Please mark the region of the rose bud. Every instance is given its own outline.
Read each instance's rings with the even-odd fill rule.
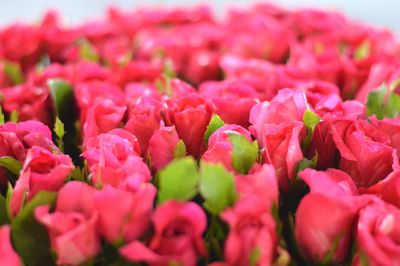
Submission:
[[[257,103],[257,94],[253,88],[244,82],[234,81],[224,81],[218,82],[214,81],[210,81],[201,84],[199,90],[202,95],[211,101],[215,108],[215,113],[219,115],[224,122],[228,124],[237,124],[244,127],[249,127],[249,116],[251,108]],[[235,102],[235,108],[232,108],[232,103]]]
[[[119,106],[115,104],[112,100],[106,99],[102,99],[96,101],[88,110],[86,119],[83,125],[83,132],[84,146],[88,138],[97,136],[102,133],[107,132],[119,127],[125,115],[125,112],[127,108],[126,106]]]
[[[71,159],[68,155],[60,154],[55,154],[39,146],[33,146],[28,152],[22,169],[19,177],[15,185],[11,201],[11,207],[13,215],[17,215],[21,207],[24,203],[24,197],[28,200],[32,199],[37,194],[41,191],[58,191],[64,184],[65,180],[73,169],[74,168]]]
[[[51,113],[52,115],[52,109],[48,89],[44,87],[38,87],[27,83],[12,87],[6,88],[1,91],[4,97],[4,110],[10,113],[13,111],[17,111],[19,115],[19,121],[33,120],[37,120],[49,125],[51,124],[52,120]]]
[[[139,241],[134,241],[120,249],[120,254],[129,261],[136,262],[145,262],[150,265],[167,265],[172,262],[179,263],[183,265],[193,266],[197,264],[197,255],[205,256],[205,247],[203,242],[202,235],[205,231],[207,222],[205,213],[198,205],[193,202],[186,202],[168,201],[156,209],[152,218],[155,232],[148,245],[148,246]]]
[[[125,129],[133,134],[137,137],[140,144],[141,155],[143,156],[147,155],[149,143],[151,137],[156,130],[160,127],[161,115],[161,111],[162,105],[161,101],[152,97],[148,96],[138,98],[129,108],[128,120],[125,126]]]
[[[0,265],[14,266],[18,266],[22,265],[22,262],[18,254],[14,251],[11,243],[10,234],[10,226],[8,225],[4,225],[0,227]]]
[[[276,255],[277,242],[276,225],[268,206],[262,199],[254,195],[250,195],[239,199],[236,203],[234,207],[226,209],[221,214],[221,219],[229,225],[230,230],[227,238],[225,242],[224,253],[224,260],[230,265],[236,265],[245,266],[251,264],[251,255],[254,250],[258,250],[259,254],[258,258],[257,265],[271,265]]]
[[[190,94],[185,96],[181,96],[177,98],[171,98],[168,104],[167,114],[170,122],[174,125],[179,136],[185,143],[188,153],[198,158],[202,153],[205,146],[204,139],[204,135],[212,115],[211,108],[204,98],[196,94]]]
[[[251,135],[249,131],[238,125],[224,125],[213,133],[209,138],[208,147],[201,159],[206,162],[221,163],[225,166],[226,169],[235,173],[235,169],[233,165],[232,157],[233,147],[229,138],[229,133],[234,133],[242,135],[246,137],[250,141],[252,141]]]
[[[295,235],[301,252],[308,260],[315,263],[322,262],[334,246],[332,261],[334,263],[342,263],[346,258],[350,249],[353,225],[357,218],[358,210],[370,202],[370,197],[357,196],[358,194],[356,187],[350,176],[340,170],[331,169],[325,172],[306,169],[298,174],[307,184],[310,188],[310,193],[305,196],[301,201],[297,209],[296,214]]]
[[[125,181],[128,177],[134,178],[141,182],[148,182],[151,178],[149,169],[140,156],[140,148],[136,137],[127,131],[122,129],[115,129],[109,132],[101,134],[88,140],[84,153],[82,155],[87,161],[92,180],[93,183],[97,185],[111,184],[112,186],[117,187]]]
[[[152,184],[143,184],[138,187],[136,191],[126,191],[115,188],[107,184],[101,191],[96,192],[94,199],[94,208],[99,212],[98,223],[99,231],[108,241],[115,244],[121,242],[128,243],[142,236],[150,226],[150,221],[156,189]]]
[[[381,201],[376,201],[360,211],[360,216],[357,225],[356,239],[357,249],[352,265],[363,265],[365,260],[369,265],[378,266],[378,265],[385,266],[396,265],[400,263],[400,246],[399,242],[400,232],[400,210],[394,206]]]
[[[57,264],[68,265],[78,265],[88,261],[96,256],[100,249],[100,238],[97,231],[97,224],[98,214],[94,210],[94,205],[93,198],[96,191],[94,188],[82,182],[72,181],[62,187],[58,194],[56,206],[53,213],[49,213],[50,209],[49,205],[38,206],[35,210],[35,216],[38,221],[46,227],[50,238],[51,246],[57,256]]]
[[[155,131],[149,142],[149,152],[150,160],[153,170],[157,171],[166,166],[169,162],[173,160],[174,156],[174,152],[177,145],[179,141],[179,137],[174,126],[170,127],[161,127]]]
[[[336,146],[340,154],[340,169],[348,173],[353,179],[358,187],[368,187],[378,182],[383,179],[398,166],[398,160],[396,150],[388,145],[380,136],[379,130],[375,128],[366,121],[363,120],[351,121],[342,120],[337,122],[332,125],[332,135]]]

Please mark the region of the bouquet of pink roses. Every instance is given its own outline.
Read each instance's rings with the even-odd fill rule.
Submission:
[[[286,10],[266,3],[244,10],[231,10],[223,20],[216,19],[208,8],[142,9],[127,12],[111,7],[104,18],[73,26],[65,26],[56,12],[51,11],[37,24],[11,24],[0,31],[0,265],[86,265],[222,266],[353,265],[388,266],[400,264],[400,47],[391,31],[378,29],[349,20],[339,13],[308,9]]]

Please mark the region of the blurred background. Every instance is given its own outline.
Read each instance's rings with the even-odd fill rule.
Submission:
[[[205,1],[159,0],[136,1],[128,0],[64,0],[60,1],[50,0],[0,0],[0,26],[16,21],[34,21],[40,18],[44,11],[50,8],[55,8],[61,11],[65,18],[68,18],[67,22],[76,23],[86,19],[100,17],[108,6],[113,5],[128,9],[139,6],[170,6],[183,5],[206,4],[213,6],[216,13],[219,15],[223,15],[223,10],[230,6],[245,6],[258,1],[246,0],[239,0],[231,1],[227,0]],[[299,7],[320,7],[330,9],[340,10],[355,20],[367,22],[377,26],[390,28],[396,32],[398,37],[400,33],[400,17],[398,13],[400,2],[399,0],[298,0],[273,0],[269,2],[284,6],[291,8]]]

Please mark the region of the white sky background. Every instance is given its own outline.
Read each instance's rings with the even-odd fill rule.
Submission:
[[[44,11],[50,8],[57,8],[69,22],[76,23],[90,18],[101,17],[105,10],[110,5],[115,5],[124,8],[132,8],[136,6],[168,6],[202,4],[212,4],[217,14],[222,14],[225,8],[234,5],[245,6],[257,1],[247,0],[240,0],[232,1],[226,0],[208,1],[200,0],[196,1],[168,0],[135,1],[123,0],[31,0],[0,0],[0,27],[15,21],[34,21],[40,18]],[[300,6],[304,6],[308,7],[312,6],[338,10],[342,11],[351,18],[379,26],[387,27],[396,31],[398,37],[400,34],[400,0],[278,0],[269,1],[292,8]]]

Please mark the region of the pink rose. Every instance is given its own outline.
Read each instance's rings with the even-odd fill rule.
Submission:
[[[400,245],[398,240],[400,236],[400,210],[394,206],[381,201],[376,201],[360,211],[360,216],[357,225],[356,239],[357,245],[357,251],[352,265],[363,265],[363,260],[367,261],[368,265],[377,266],[388,266],[400,264]]]
[[[156,172],[168,164],[174,157],[174,152],[177,145],[179,141],[179,137],[174,126],[170,127],[161,127],[155,131],[153,135],[149,141],[149,154],[150,160],[152,167]]]
[[[124,106],[126,103],[125,96],[123,92],[120,88],[116,86],[106,82],[96,81],[81,82],[77,84],[74,90],[75,98],[81,113],[80,112],[81,122],[86,121],[87,117],[89,111],[92,107],[98,100],[105,99],[112,102],[119,107]]]
[[[336,146],[340,154],[340,168],[351,175],[357,186],[362,187],[368,187],[385,178],[389,173],[398,168],[398,161],[396,149],[392,148],[385,138],[385,135],[379,132],[379,129],[375,128],[368,122],[363,120],[349,121],[344,120],[336,122],[332,126],[332,135]]]
[[[288,190],[290,186],[290,181],[295,178],[295,172],[298,162],[303,159],[303,154],[301,148],[301,142],[304,138],[305,131],[303,123],[298,121],[280,124],[282,125],[274,125],[266,124],[264,127],[264,134],[262,143],[264,143],[264,162],[272,164],[275,167],[280,189]]]
[[[125,125],[125,129],[135,135],[138,139],[140,144],[140,148],[142,156],[147,155],[149,143],[151,137],[155,131],[160,127],[161,115],[161,111],[162,105],[161,101],[155,98],[146,96],[144,97],[140,97],[132,103],[129,107],[129,111],[128,120]]]
[[[34,146],[40,146],[48,150],[52,151],[57,150],[57,147],[53,144],[52,139],[52,135],[50,129],[41,122],[32,120],[18,123],[8,122],[4,124],[0,125],[0,156],[10,156],[22,162],[25,160],[26,154],[28,149]]]
[[[128,177],[133,178],[141,182],[146,182],[151,179],[149,170],[147,166],[139,155],[140,151],[138,141],[135,136],[123,129],[115,129],[111,131],[89,139],[84,152],[82,155],[87,161],[93,183],[97,185],[110,184],[117,187],[123,183]]]
[[[269,102],[261,102],[253,107],[250,113],[250,122],[252,125],[249,130],[257,137],[257,139],[263,148],[265,145],[264,137],[266,128],[275,125],[280,125],[286,123],[297,121],[302,122],[305,110],[309,108],[309,106],[307,102],[305,93],[299,90],[284,89],[279,91],[277,95]]]
[[[113,72],[114,75],[113,80],[119,85],[123,86],[131,82],[151,82],[157,79],[162,73],[162,64],[150,62],[143,60],[134,60],[136,61],[131,61],[124,65],[116,67],[114,67]]]
[[[17,215],[24,203],[24,199],[29,200],[41,191],[58,191],[64,184],[65,180],[74,168],[71,159],[68,155],[60,154],[55,154],[39,146],[33,146],[28,152],[22,169],[19,177],[15,185],[10,205],[14,216]]]
[[[115,188],[107,184],[101,191],[96,192],[94,199],[94,208],[99,212],[98,223],[99,231],[109,242],[114,243],[121,241],[128,243],[142,236],[150,226],[150,219],[152,211],[154,198],[156,193],[156,188],[150,184],[139,184],[135,191],[126,191]]]
[[[221,72],[219,64],[219,53],[211,50],[203,49],[196,51],[189,57],[189,61],[187,69],[185,70],[184,77],[185,77],[194,84],[199,84],[204,81],[211,80],[216,80],[220,78]]]
[[[4,110],[9,113],[16,110],[19,114],[19,121],[33,120],[37,120],[42,122],[48,125],[50,125],[53,119],[52,116],[52,109],[51,102],[49,96],[49,90],[45,87],[38,87],[27,83],[25,84],[19,85],[12,87],[6,88],[1,91],[4,96]]]
[[[215,113],[219,115],[224,122],[228,124],[237,124],[244,127],[249,127],[249,116],[251,108],[257,103],[257,94],[253,88],[244,82],[234,81],[223,81],[219,82],[213,81],[207,81],[209,82],[202,83],[199,90],[202,95],[211,101],[215,109]],[[235,102],[235,108],[232,108],[232,102]]]
[[[258,250],[260,254],[258,258],[257,265],[271,265],[276,255],[277,239],[275,222],[270,212],[268,205],[262,199],[252,195],[240,199],[236,202],[234,207],[226,209],[221,215],[221,219],[227,223],[230,229],[229,234],[225,242],[224,253],[225,261],[230,265],[238,265],[243,266],[250,265],[250,258],[253,251]]]
[[[295,233],[298,245],[301,251],[306,258],[311,261],[317,263],[322,261],[337,241],[337,245],[332,258],[334,263],[338,263],[343,262],[346,258],[350,249],[353,225],[357,218],[357,214],[359,209],[368,203],[368,198],[357,197],[358,193],[354,184],[350,177],[346,174],[338,170],[332,169],[325,172],[307,169],[298,174],[309,185],[311,192],[302,199],[296,211],[296,220]]]
[[[18,254],[14,251],[11,243],[10,234],[10,226],[8,225],[4,225],[0,227],[0,265],[14,266],[18,266],[22,265],[22,262]]]
[[[175,127],[179,136],[185,143],[188,153],[198,158],[203,152],[205,145],[203,137],[212,115],[211,108],[204,98],[196,94],[189,94],[175,98],[171,98],[168,104],[168,119]]]
[[[253,59],[245,59],[229,55],[221,57],[220,62],[221,66],[226,76],[226,80],[231,80],[240,81],[248,84],[256,90],[260,100],[268,100],[272,99],[275,95],[279,86],[278,74],[277,67],[271,63],[267,62],[263,60]]]
[[[360,192],[363,193],[373,194],[379,197],[383,200],[400,208],[400,171],[393,171],[393,172],[386,177],[386,178],[372,186],[368,188],[364,189],[360,189]]]
[[[90,138],[109,131],[113,129],[118,128],[122,123],[127,107],[125,106],[119,106],[115,104],[112,100],[106,99],[98,100],[88,109],[86,120],[83,124],[83,134],[84,144]]]
[[[201,159],[207,162],[221,163],[230,171],[236,172],[235,171],[232,160],[232,156],[233,148],[229,136],[230,133],[243,135],[250,141],[252,141],[251,134],[247,130],[242,127],[238,125],[224,125],[213,133],[209,138],[208,147]]]
[[[202,209],[196,204],[192,202],[186,202],[168,201],[156,209],[152,218],[154,226],[154,234],[147,246],[140,241],[134,241],[120,249],[121,255],[130,261],[137,262],[145,262],[150,265],[168,265],[173,262],[184,265],[193,266],[197,264],[197,255],[205,256],[205,249],[202,236],[206,228],[206,216]]]
[[[49,213],[50,209],[49,205],[40,206],[35,209],[35,213],[36,219],[46,227],[48,231],[52,248],[57,253],[57,264],[77,265],[85,262],[96,256],[100,249],[100,238],[97,232],[97,225],[98,215],[94,210],[94,206],[93,197],[97,190],[82,182],[70,181],[59,191],[57,201],[56,207],[53,213]]]
[[[236,189],[240,197],[245,197],[249,195],[254,195],[264,200],[265,203],[271,207],[275,205],[276,208],[278,205],[279,195],[278,184],[276,175],[275,170],[273,166],[268,164],[261,165],[254,165],[248,175],[235,175],[235,181]]]

